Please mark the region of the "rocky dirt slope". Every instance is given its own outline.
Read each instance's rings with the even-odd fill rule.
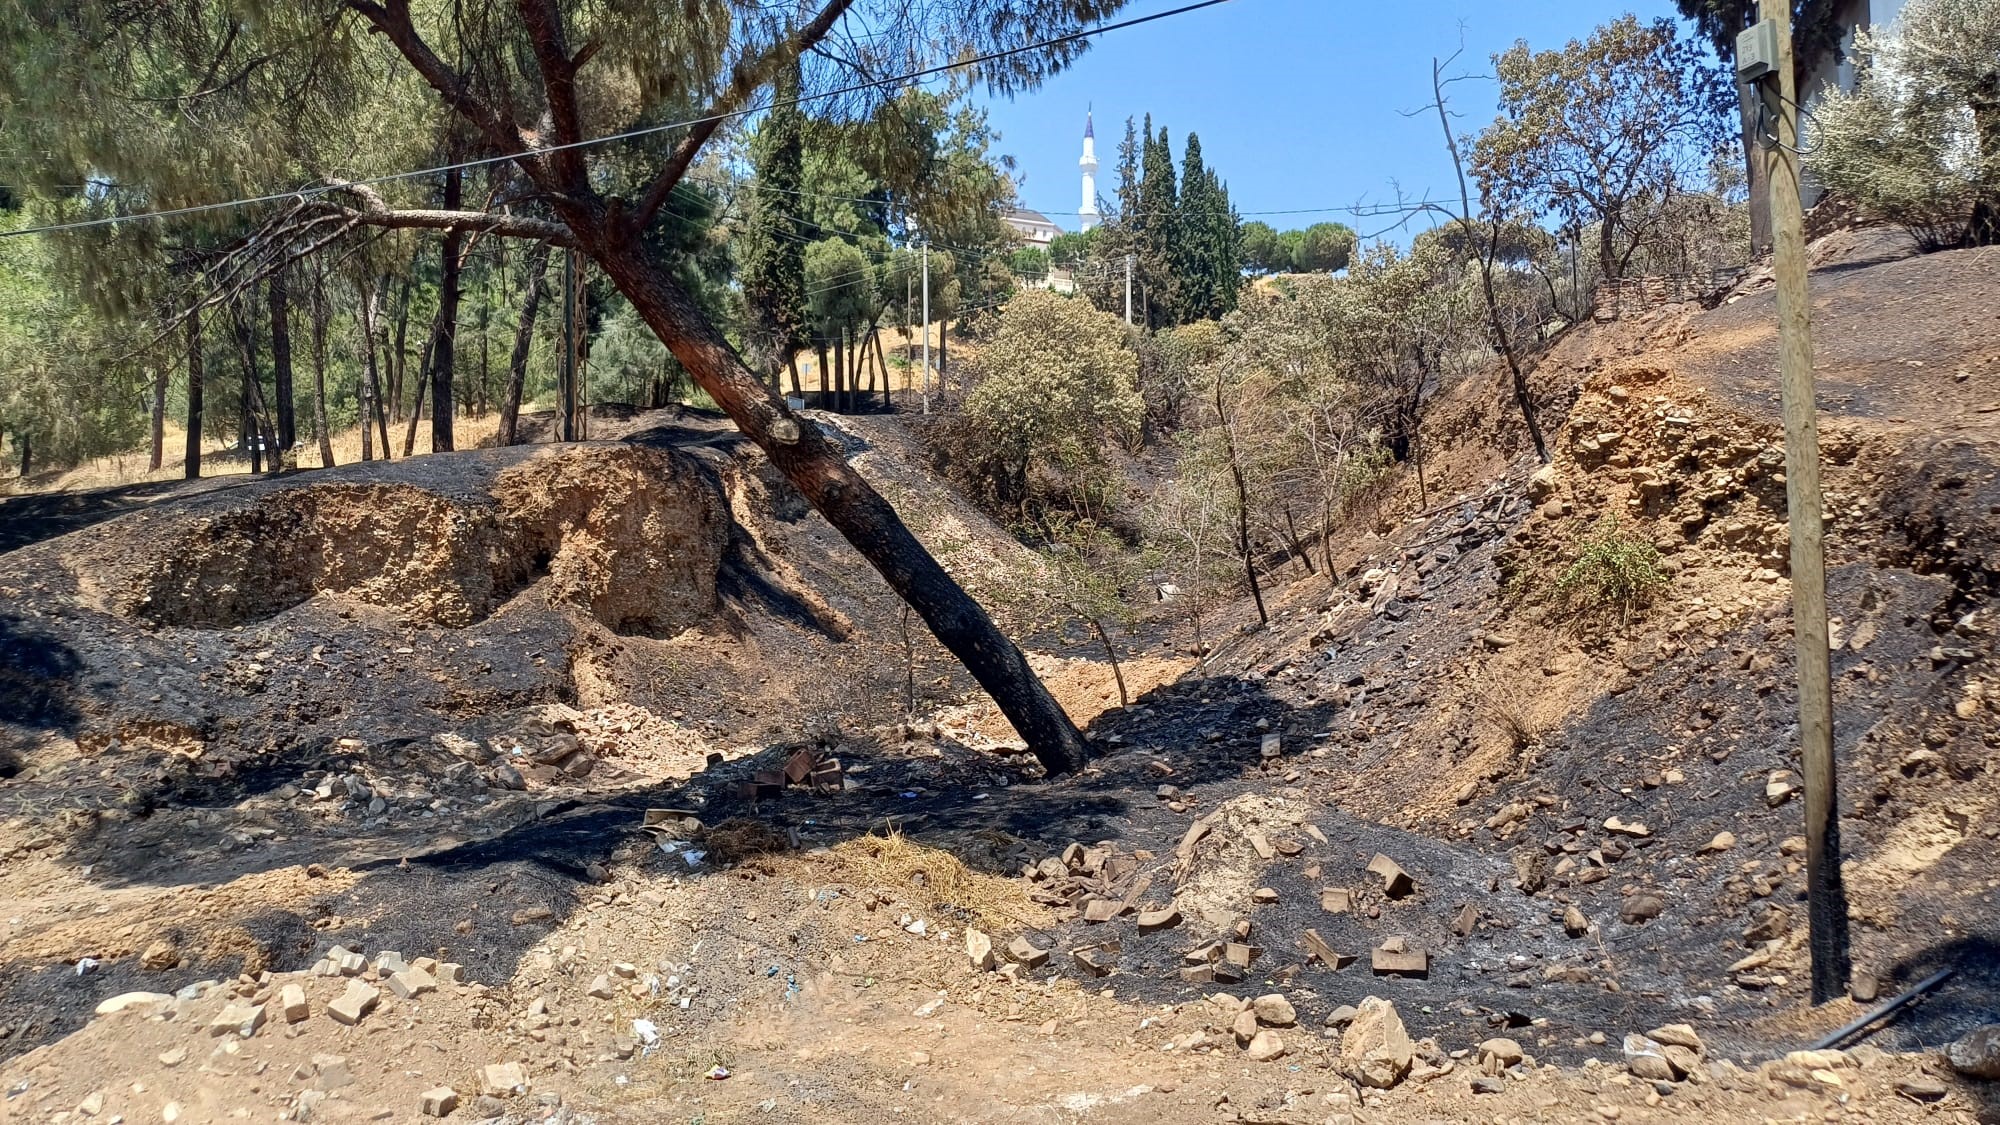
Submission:
[[[301,497],[311,478],[198,494],[3,556],[12,752],[0,865],[0,1112],[26,1120],[414,1120],[451,1091],[454,1120],[1325,1121],[1987,1120],[1992,1087],[1960,1076],[1934,1050],[1995,1015],[1995,685],[1989,688],[1995,515],[1993,321],[2000,255],[1863,258],[1834,252],[1815,279],[1827,401],[1839,749],[1859,996],[1885,996],[1946,965],[1959,974],[1917,1010],[1851,1052],[1794,1054],[1862,1006],[1806,1007],[1781,470],[1766,383],[1770,294],[1578,331],[1537,374],[1560,418],[1553,468],[1519,458],[1499,385],[1469,384],[1433,412],[1441,455],[1426,504],[1395,500],[1338,549],[1336,575],[1279,574],[1269,629],[1235,607],[1230,638],[1195,671],[1092,723],[1100,760],[1081,776],[1041,784],[938,662],[917,677],[942,722],[886,723],[906,682],[899,617],[874,578],[720,431],[698,424],[563,454],[497,450],[341,474],[359,504]],[[846,421],[853,450],[931,544],[990,600],[1018,584],[1014,549],[931,484],[893,424]],[[1669,589],[1624,620],[1560,614],[1547,595],[1582,535],[1611,513],[1662,551]],[[1045,659],[1082,715],[1105,706],[1101,671]],[[783,783],[798,751],[845,766],[839,785]],[[665,591],[623,567],[680,566]],[[398,535],[417,508],[447,532]],[[367,567],[337,556],[351,538],[370,543]]]

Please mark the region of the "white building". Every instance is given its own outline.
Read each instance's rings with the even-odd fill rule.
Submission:
[[[1060,228],[1044,214],[1030,209],[1014,208],[1003,213],[1002,218],[1021,238],[1027,246],[1047,250],[1055,237],[1062,232]]]

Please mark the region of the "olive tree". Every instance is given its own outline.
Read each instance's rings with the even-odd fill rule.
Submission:
[[[965,366],[970,388],[962,407],[972,453],[993,501],[1023,511],[1030,497],[1030,470],[1042,469],[1069,483],[1102,464],[1106,441],[1135,437],[1145,411],[1137,387],[1138,357],[1128,343],[1129,330],[1119,319],[1098,311],[1088,303],[1043,290],[1024,290],[1003,306],[996,331]]]
[[[1811,169],[1829,187],[1873,213],[1906,226],[1926,249],[2000,243],[2000,0],[1912,0],[1884,35],[1858,35],[1859,77],[1853,92],[1830,91],[1817,112],[1812,138],[1819,143]]]

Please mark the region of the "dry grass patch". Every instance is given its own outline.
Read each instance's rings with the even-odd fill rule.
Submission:
[[[1046,909],[1030,901],[1020,881],[975,870],[952,852],[919,843],[897,831],[850,838],[820,852],[793,857],[793,862],[811,865],[819,878],[887,892],[929,905],[933,909],[958,913],[989,929],[1042,928],[1054,921]]]

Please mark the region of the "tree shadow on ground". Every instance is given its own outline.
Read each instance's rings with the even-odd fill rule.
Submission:
[[[0,554],[86,528],[146,507],[167,496],[219,491],[268,481],[267,475],[232,474],[193,481],[179,480],[155,481],[70,492],[36,493],[0,498]]]
[[[0,714],[8,723],[36,730],[73,732],[83,717],[75,699],[78,680],[86,667],[80,655],[65,642],[14,614],[0,613]],[[0,777],[12,777],[16,763],[11,758],[0,757]],[[0,756],[9,753],[0,745]]]

